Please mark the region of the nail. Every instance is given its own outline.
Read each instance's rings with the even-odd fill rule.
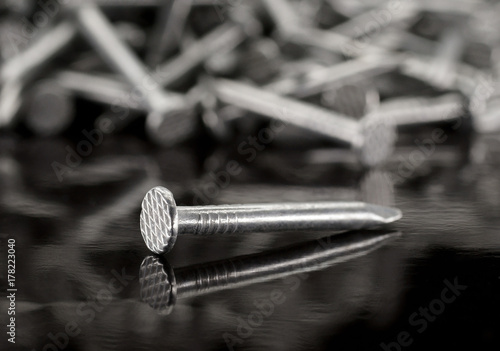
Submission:
[[[390,26],[402,27],[406,21],[411,23],[410,19],[415,18],[416,14],[418,14],[418,5],[410,2],[400,4],[398,10],[392,13],[387,10],[388,4],[384,2],[382,5],[363,12],[352,17],[330,29],[330,30],[348,37],[351,38],[357,39],[364,36],[368,36],[370,37],[385,29]],[[383,20],[377,17],[377,25],[376,29],[367,25],[368,23],[372,23],[379,12],[388,12],[389,19],[384,18]]]
[[[161,91],[154,82],[147,81],[150,75],[147,69],[131,49],[121,40],[111,24],[96,5],[89,4],[76,7],[73,10],[77,21],[83,33],[91,44],[106,61],[109,65],[124,77],[134,87],[143,93],[146,100],[153,108],[158,106],[163,99]],[[151,86],[148,90],[145,85]]]
[[[500,96],[494,96],[488,100],[484,106],[484,110],[476,111],[472,111],[473,115],[473,122],[474,130],[479,133],[483,133],[487,134],[494,133],[500,131]]]
[[[381,45],[388,50],[396,51],[398,49],[425,56],[433,56],[436,51],[436,42],[420,36],[403,29],[393,28],[389,28],[374,38],[374,43],[377,45]]]
[[[302,27],[305,23],[304,19],[300,18],[295,10],[287,0],[263,0],[263,4],[276,24],[278,30],[283,34],[294,33],[298,27]]]
[[[451,121],[464,116],[466,112],[464,108],[465,103],[464,99],[460,94],[450,93],[434,98],[411,97],[405,98],[398,98],[387,100],[379,106],[379,108],[371,113],[372,117],[382,119],[392,125],[399,126],[420,125]]]
[[[347,144],[357,151],[359,159],[364,165],[371,166],[381,163],[392,153],[396,136],[395,127],[385,124],[382,119],[368,118],[359,122],[329,110],[289,98],[280,96],[242,83],[228,80],[218,79],[213,82],[214,93],[222,101],[259,114],[285,122],[330,138],[335,141]]]
[[[453,72],[456,71],[456,65],[464,52],[465,42],[463,35],[457,28],[449,28],[444,30],[440,37],[438,46],[431,62],[430,66],[427,67],[428,71],[428,76],[434,86],[440,87],[444,89],[453,87],[454,79]]]
[[[409,56],[401,66],[401,73],[409,77],[414,78],[430,85],[440,90],[447,89],[460,90],[464,95],[468,96],[472,94],[477,85],[478,77],[484,76],[484,73],[478,69],[462,62],[455,62],[454,64],[455,68],[452,70],[448,70],[445,77],[446,82],[444,80],[438,81],[436,78],[429,74],[429,66],[433,63],[433,58],[419,55],[412,55],[414,56]]]
[[[369,53],[380,54],[386,52],[384,48],[373,45],[364,41],[353,39],[348,36],[329,30],[324,30],[316,28],[310,23],[300,17],[290,3],[286,0],[265,0],[264,5],[276,24],[279,33],[284,40],[300,45],[319,48],[323,50],[354,57],[360,56]]]
[[[216,55],[229,52],[239,45],[250,36],[254,36],[261,31],[260,24],[250,16],[239,15],[241,17],[233,16],[239,22],[228,22],[218,26],[207,34],[187,47],[182,53],[162,64],[157,70],[156,78],[160,85],[167,88],[176,84],[190,72],[207,60]]]
[[[139,112],[154,114],[155,111],[151,112],[150,106],[145,102],[141,93],[137,94],[136,90],[125,83],[111,77],[85,73],[68,70],[64,70],[56,73],[54,77],[58,84],[73,94],[83,97],[90,100],[112,106],[111,110],[104,113],[101,119],[97,119],[96,123],[100,123],[104,122],[103,129],[108,129],[112,122],[113,130],[117,131],[124,128],[137,118]],[[180,116],[180,118],[170,121],[166,119],[160,119],[157,129],[150,130],[148,135],[154,141],[163,145],[170,145],[179,141],[178,136],[190,133],[192,129],[196,127],[191,124],[196,121],[191,118],[183,118],[186,116]],[[170,93],[171,96],[177,96],[178,99],[184,99],[188,100],[190,106],[194,106],[194,98],[187,97],[176,93]]]
[[[262,232],[308,230],[336,230],[359,229],[390,223],[401,218],[401,212],[397,209],[357,202],[327,202],[305,203],[262,204],[177,207],[172,194],[169,190],[163,187],[155,187],[148,192],[144,198],[140,218],[141,233],[148,248],[153,252],[158,254],[170,251],[174,245],[178,234],[210,235],[235,234],[250,232]]]
[[[22,52],[12,57],[0,66],[0,83],[3,85],[0,100],[0,127],[9,126],[13,124],[20,106],[20,94],[23,87],[30,77],[40,72],[44,64],[68,45],[76,35],[76,31],[69,22],[62,22],[39,37]]]
[[[13,123],[19,107],[12,103],[15,89],[6,87],[14,85],[8,82],[18,81],[15,85],[22,89],[22,85],[27,83],[28,79],[40,72],[46,63],[67,46],[76,36],[76,27],[68,21],[64,21],[43,34],[23,51],[17,55],[14,56],[3,64],[0,69],[0,79],[5,85],[5,89],[13,90],[7,93],[7,97],[2,97],[0,123],[1,126],[11,125]],[[62,114],[54,115],[47,114],[44,119],[29,115],[26,121],[33,132],[41,136],[55,135],[66,128],[71,121],[70,109],[66,107],[62,110],[54,111]],[[68,102],[67,97],[60,96],[59,102],[67,105]],[[61,89],[55,88],[58,95],[62,93]],[[63,98],[66,99],[66,103],[61,102]],[[46,90],[46,96],[51,93]],[[56,94],[51,94],[53,98]],[[64,113],[69,113],[65,117]]]
[[[147,105],[149,112],[146,122],[146,129],[153,140],[164,145],[171,145],[185,140],[194,132],[196,125],[196,116],[192,105],[186,98],[163,91],[145,66],[130,48],[121,41],[110,22],[106,18],[97,6],[90,4],[73,8],[76,19],[83,33],[89,41],[101,55],[117,72],[122,74],[128,81],[142,96]]]
[[[23,87],[19,81],[13,81],[5,83],[1,88],[0,91],[0,127],[9,127],[13,124],[20,109],[22,103],[22,99],[21,95]]]
[[[463,54],[465,47],[465,41],[461,32],[458,28],[449,28],[442,33],[439,42],[436,47],[433,56],[429,57],[415,55],[415,57],[411,57],[402,65],[402,73],[423,81],[440,90],[458,88],[463,75],[467,76],[466,72],[462,71],[467,71],[468,65],[460,62],[459,61]]]
[[[24,82],[30,75],[40,72],[42,65],[48,61],[70,43],[76,35],[76,30],[70,22],[64,21],[42,34],[30,45],[23,51],[2,64],[0,68],[0,80],[2,84],[9,81],[20,81]]]
[[[162,314],[170,314],[177,300],[193,297],[229,289],[233,289],[284,278],[292,275],[322,270],[336,264],[364,256],[402,235],[398,232],[382,233],[375,233],[349,233],[327,237],[321,239],[257,254],[235,257],[230,259],[173,269],[163,257],[148,256],[144,259],[140,268],[139,276],[141,300]]]
[[[343,85],[357,83],[362,80],[396,70],[404,61],[406,55],[392,55],[390,56],[373,56],[357,58],[327,67],[321,67],[315,68],[298,77],[291,77],[279,79],[266,85],[264,89],[283,95],[290,95],[302,98],[308,97],[322,92],[333,86]]]
[[[146,41],[146,34],[144,30],[136,24],[128,21],[118,22],[114,23],[114,27],[122,41],[135,50],[140,51],[144,49]],[[102,60],[101,56],[97,55],[93,48],[88,48],[77,56],[69,65],[68,68],[83,72],[98,72],[107,70],[106,63]]]
[[[150,35],[151,39],[148,45],[148,49],[145,60],[148,65],[152,67],[158,64],[166,57],[177,49],[182,38],[187,19],[192,6],[193,0],[171,0],[167,4],[162,6],[158,11],[157,17],[153,31]]]
[[[3,16],[0,25],[0,62],[4,62],[10,59],[15,56],[25,47],[26,43],[24,42],[18,43],[13,41],[13,38],[22,38],[23,24],[18,16]]]
[[[128,85],[118,80],[108,77],[89,74],[75,71],[66,70],[55,73],[54,80],[69,93],[100,103],[111,106],[111,109],[102,113],[94,122],[94,127],[107,134],[112,134],[117,133],[123,130],[144,113],[149,112],[148,108],[141,99],[134,95]],[[171,129],[170,131],[176,132]]]
[[[60,86],[76,95],[83,97],[92,101],[98,102],[109,105],[122,107],[145,112],[149,111],[149,106],[144,100],[141,94],[137,92],[127,84],[117,79],[107,76],[87,73],[69,70],[60,70],[53,76]]]

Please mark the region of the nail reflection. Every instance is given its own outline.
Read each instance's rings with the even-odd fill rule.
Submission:
[[[360,231],[352,233],[338,234],[308,242],[262,253],[236,257],[219,261],[206,263],[173,269],[163,257],[153,256],[146,257],[141,264],[139,276],[141,288],[141,299],[162,314],[168,314],[172,311],[177,299],[197,296],[222,290],[236,288],[286,277],[290,275],[324,269],[334,264],[362,256],[384,245],[389,241],[401,235],[399,232]]]

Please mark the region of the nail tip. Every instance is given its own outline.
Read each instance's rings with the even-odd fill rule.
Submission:
[[[376,216],[383,223],[387,224],[395,222],[399,220],[404,216],[401,210],[397,208],[384,206],[380,205],[370,204],[366,204],[367,210]]]

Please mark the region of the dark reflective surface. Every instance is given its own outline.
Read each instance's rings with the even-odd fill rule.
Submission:
[[[2,268],[7,259],[6,244],[8,238],[16,238],[16,346],[6,343],[5,333],[0,341],[1,349],[136,350],[173,350],[260,349],[307,350],[316,349],[367,350],[400,349],[497,349],[500,305],[500,136],[487,136],[469,140],[450,141],[412,167],[401,167],[417,147],[399,147],[394,161],[382,169],[365,171],[351,161],[348,153],[323,149],[296,150],[291,158],[286,150],[269,146],[250,162],[237,152],[237,144],[214,150],[185,147],[159,151],[136,139],[110,136],[77,166],[64,173],[60,183],[53,169],[53,163],[66,164],[66,145],[75,146],[65,139],[19,141],[5,137],[1,139],[0,178],[0,227]],[[140,202],[148,189],[163,184],[173,192],[178,204],[334,200],[362,200],[401,208],[404,219],[386,229],[401,232],[402,236],[367,254],[321,270],[179,300],[169,316],[161,316],[140,299],[139,268],[144,258],[150,254],[142,241],[139,229]],[[247,234],[239,237],[181,237],[166,258],[172,267],[182,267],[262,252],[325,237],[324,233]],[[215,184],[217,177],[231,159],[237,161],[242,170],[223,186]],[[7,325],[8,299],[0,299],[0,323]],[[1,289],[6,292],[6,273],[2,270]]]

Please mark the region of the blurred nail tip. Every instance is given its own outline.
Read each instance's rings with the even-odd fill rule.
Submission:
[[[381,222],[386,223],[390,223],[395,222],[399,220],[404,216],[401,210],[397,208],[374,204],[365,204],[366,208],[370,213],[374,214],[378,217]]]

